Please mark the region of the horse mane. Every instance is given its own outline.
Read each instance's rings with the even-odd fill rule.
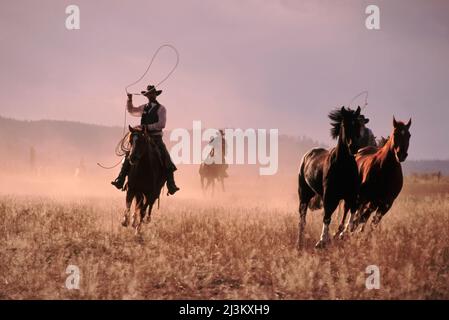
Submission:
[[[330,132],[331,136],[333,139],[337,139],[340,133],[341,127],[341,123],[343,119],[343,116],[341,110],[342,109],[336,108],[329,113],[328,116],[331,121],[331,127]]]
[[[341,124],[344,118],[344,116],[342,110],[344,108],[344,110],[349,116],[349,114],[353,115],[356,111],[349,108],[348,108],[343,107],[341,108],[337,108],[329,112],[328,116],[331,121],[331,128],[330,132],[331,136],[333,139],[337,139],[339,137],[341,128]]]

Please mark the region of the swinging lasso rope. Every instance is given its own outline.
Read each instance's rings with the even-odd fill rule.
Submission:
[[[365,109],[368,104],[368,91],[367,90],[360,92],[360,93],[353,97],[351,101],[349,102],[348,107],[350,107],[353,102],[359,97],[363,95],[365,95],[365,98],[363,107],[361,108],[362,110]]]
[[[159,52],[164,48],[170,48],[175,52],[176,56],[176,63],[167,75],[160,81],[154,86],[157,88],[163,83],[171,76],[178,66],[179,62],[179,53],[177,49],[173,45],[169,44],[164,44],[159,47],[155,52],[152,57],[148,66],[142,76],[135,81],[125,87],[126,94],[141,95],[141,93],[129,93],[128,88],[138,83],[146,76]],[[124,148],[123,150],[124,145],[127,140],[126,126],[127,118],[127,110],[125,106],[124,117],[123,130],[122,134],[123,138],[119,142],[116,148],[116,152],[115,152],[117,156],[123,156]],[[97,165],[104,169],[112,169],[118,166],[122,161],[122,160],[111,166],[105,166],[98,162],[97,161]]]
[[[157,49],[153,55],[153,56],[147,68],[140,78],[125,87],[125,92],[129,95],[128,88],[136,84],[142,80],[146,75],[150,69],[155,59],[161,50],[166,47],[171,49],[175,52],[176,56],[176,62],[174,66],[170,71],[165,78],[163,78],[160,82],[155,85],[156,88],[167,80],[172,74],[176,69],[179,63],[179,53],[175,47],[173,45],[169,44],[164,44]],[[137,95],[142,95],[139,93],[132,93],[130,94]]]

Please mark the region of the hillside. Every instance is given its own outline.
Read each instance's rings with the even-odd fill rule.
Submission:
[[[75,122],[50,120],[30,121],[17,120],[0,117],[0,147],[2,154],[0,161],[0,168],[11,170],[22,170],[30,166],[30,162],[34,160],[36,167],[49,167],[75,169],[82,161],[88,169],[97,169],[96,162],[102,162],[108,164],[116,163],[118,159],[114,153],[115,147],[122,134],[122,128],[96,125]],[[297,172],[301,156],[308,150],[321,144],[306,136],[300,137],[280,135],[279,140],[279,173],[291,175]],[[405,174],[435,172],[440,171],[444,174],[449,174],[449,161],[435,160],[424,160],[420,161],[405,161],[404,166]],[[168,138],[170,133],[166,132],[164,139],[171,146]],[[253,165],[255,173],[259,165]]]

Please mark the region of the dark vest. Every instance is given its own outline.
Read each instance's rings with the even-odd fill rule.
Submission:
[[[145,105],[142,115],[141,120],[141,125],[148,125],[156,123],[159,119],[158,115],[158,111],[160,106],[160,104],[158,104],[153,107],[151,107],[151,103],[149,103]],[[150,130],[150,133],[161,132],[161,130]]]

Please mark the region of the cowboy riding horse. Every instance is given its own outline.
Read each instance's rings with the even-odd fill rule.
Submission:
[[[163,131],[166,124],[166,108],[158,102],[156,98],[162,93],[162,90],[156,90],[155,86],[149,84],[146,91],[141,91],[142,95],[148,98],[148,103],[137,107],[133,107],[132,94],[128,94],[127,106],[127,110],[132,116],[141,117],[141,124],[135,128],[145,130],[150,135],[152,140],[158,147],[161,157],[167,180],[168,193],[172,195],[179,190],[174,181],[174,173],[177,169],[175,165],[172,161],[169,153],[162,139]],[[126,177],[130,169],[131,164],[128,158],[129,153],[125,155],[119,175],[111,184],[119,189],[123,189]]]

